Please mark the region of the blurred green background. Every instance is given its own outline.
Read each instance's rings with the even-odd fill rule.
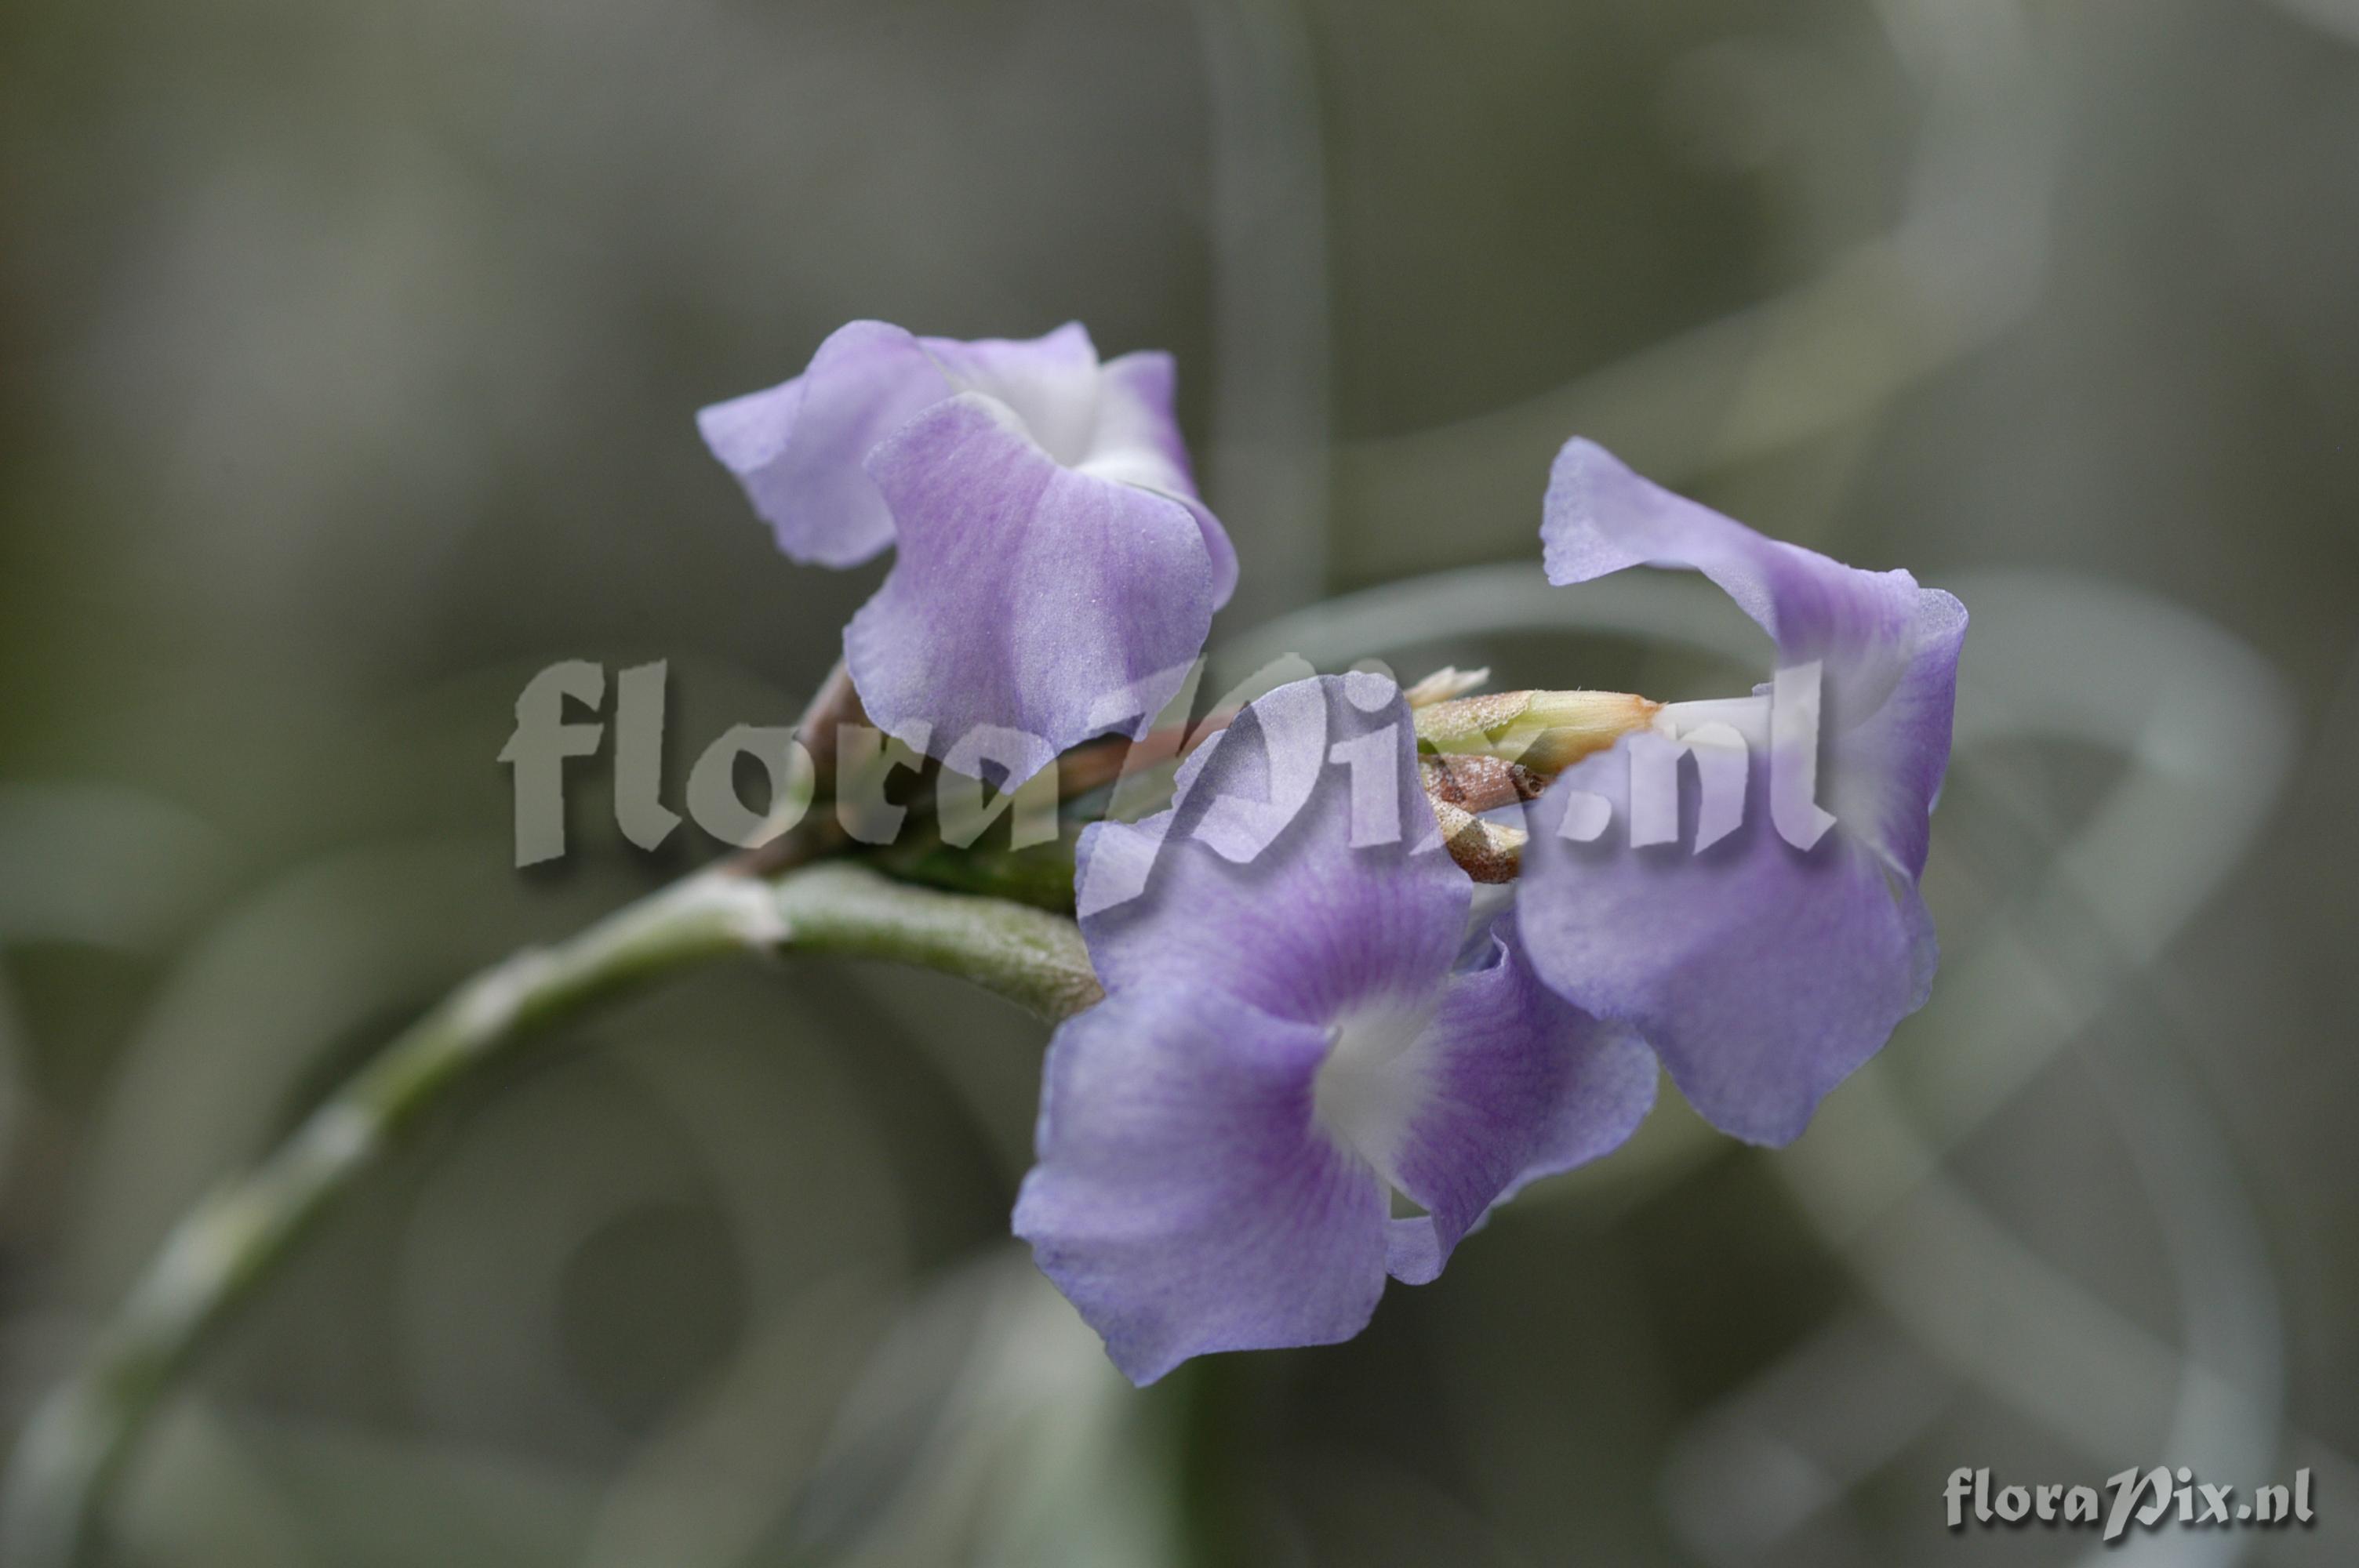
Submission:
[[[792,374],[833,325],[867,315],[951,336],[1028,335],[1080,317],[1103,350],[1176,350],[1187,428],[1246,573],[1215,642],[1400,667],[1490,659],[1506,683],[1725,690],[1745,644],[1705,600],[1643,586],[1536,592],[1538,503],[1549,457],[1574,431],[1773,533],[1957,590],[1974,612],[1954,768],[1927,883],[1946,949],[1937,999],[1788,1152],[1716,1139],[1669,1098],[1630,1150],[1519,1200],[1430,1288],[1392,1290],[1368,1334],[1339,1348],[1213,1359],[1133,1394],[1005,1232],[1027,1148],[1042,1029],[934,978],[810,960],[705,975],[554,1042],[440,1111],[210,1352],[121,1488],[107,1551],[130,1564],[1061,1564],[2057,1563],[2098,1551],[2090,1532],[1942,1530],[1941,1481],[1966,1464],[2027,1485],[2181,1463],[2242,1488],[2310,1466],[2320,1519],[2308,1531],[2164,1531],[2111,1562],[2344,1563],[2359,1559],[2359,1054],[2353,1052],[2359,557],[2359,0],[1623,0],[1402,2],[766,0],[19,0],[0,22],[0,1444],[65,1370],[179,1212],[258,1152],[391,1029],[473,968],[671,878],[713,851],[688,827],[652,857],[622,841],[593,766],[576,764],[573,853],[548,874],[512,871],[504,742],[524,680],[557,658],[670,662],[674,779],[729,724],[790,719],[883,567],[834,576],[786,563],[693,435],[696,406]]]

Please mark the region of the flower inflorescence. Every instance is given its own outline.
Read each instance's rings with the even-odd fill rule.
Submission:
[[[1756,532],[1640,478],[1593,442],[1570,440],[1552,469],[1540,528],[1549,580],[1567,587],[1639,565],[1701,572],[1771,639],[1761,687],[1706,704],[1569,689],[1479,693],[1488,672],[1440,671],[1407,691],[1370,672],[1289,679],[1192,732],[1157,730],[1237,578],[1230,540],[1196,492],[1172,408],[1169,357],[1136,353],[1103,362],[1078,325],[1027,341],[954,342],[862,321],[830,337],[800,377],[703,412],[704,436],[795,558],[839,567],[896,550],[885,585],[845,631],[845,668],[868,715],[910,755],[1013,792],[1056,763],[1092,788],[1122,773],[1086,744],[1108,733],[1139,742],[1134,760],[1170,769],[1159,810],[1079,829],[1071,901],[1105,1000],[1060,1026],[1046,1059],[1036,1154],[1014,1216],[1038,1262],[1141,1383],[1205,1351],[1335,1342],[1365,1325],[1387,1279],[1430,1281],[1484,1217],[1527,1184],[1617,1148],[1652,1106],[1658,1064],[1707,1119],[1741,1139],[1783,1143],[1929,994],[1937,949],[1918,886],[1948,748],[1964,609],[1902,571],[1866,572]]]

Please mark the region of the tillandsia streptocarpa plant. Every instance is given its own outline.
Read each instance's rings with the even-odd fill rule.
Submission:
[[[1670,703],[1571,687],[1491,692],[1484,671],[1440,670],[1405,689],[1370,671],[1292,677],[1201,715],[1188,709],[1211,620],[1236,587],[1239,552],[1197,491],[1175,416],[1169,355],[1101,357],[1078,323],[1029,341],[951,341],[861,320],[829,336],[799,376],[702,411],[701,433],[792,558],[837,568],[894,553],[795,733],[800,791],[756,844],[553,946],[519,954],[481,974],[387,1044],[252,1173],[209,1196],[180,1224],[75,1379],[52,1396],[20,1444],[9,1480],[9,1563],[71,1563],[147,1417],[201,1343],[427,1106],[525,1036],[652,979],[723,954],[786,948],[879,957],[963,977],[1051,1020],[1035,1146],[1011,1224],[1127,1377],[1147,1384],[1199,1354],[1339,1342],[1367,1325],[1388,1279],[1429,1283],[1489,1213],[1531,1183],[1612,1152],[1649,1112],[1660,1067],[1706,1120],[1741,1140],[1784,1143],[1929,994],[1937,950],[1918,884],[1945,762],[1965,612],[1951,595],[1770,538],[1648,481],[1585,439],[1566,444],[1545,487],[1540,570],[1566,589],[1634,567],[1701,572],[1767,633],[1762,682],[1715,700]]]

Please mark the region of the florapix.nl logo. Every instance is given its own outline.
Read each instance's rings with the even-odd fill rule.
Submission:
[[[2242,1494],[2235,1486],[2200,1481],[2189,1466],[2125,1469],[2107,1478],[2101,1488],[2086,1484],[2006,1484],[1994,1487],[1990,1469],[1962,1466],[1949,1474],[1943,1493],[1948,1529],[1961,1531],[1969,1524],[2014,1528],[2033,1524],[2076,1529],[2098,1529],[2104,1542],[2119,1541],[2133,1525],[2151,1530],[2171,1526],[2199,1529],[2306,1527],[2313,1521],[2310,1469],[2297,1469],[2291,1483],[2261,1484]]]
[[[896,777],[931,773],[933,823],[946,845],[965,849],[1005,816],[1012,849],[1053,842],[1071,774],[1052,764],[1011,789],[995,787],[1046,743],[1014,730],[981,725],[943,743],[927,729],[892,735],[864,722],[828,721],[823,738],[796,725],[734,723],[707,742],[688,773],[679,811],[665,798],[668,664],[659,660],[609,672],[602,663],[571,659],[541,669],[516,700],[516,725],[498,759],[512,770],[515,865],[540,865],[567,854],[567,795],[582,772],[568,762],[607,762],[616,828],[639,849],[657,850],[688,820],[720,843],[754,850],[798,829],[818,810],[851,842],[886,847],[904,832],[911,811],[892,798]],[[1785,668],[1751,697],[1664,705],[1601,693],[1546,694],[1598,723],[1576,699],[1613,699],[1621,765],[1613,795],[1564,784],[1559,837],[1598,844],[1619,815],[1633,849],[1684,848],[1699,857],[1737,830],[1763,796],[1776,834],[1797,851],[1811,850],[1836,820],[1821,804],[1821,666],[1815,662]],[[1128,750],[1112,773],[1125,784],[1207,743],[1251,704],[1250,733],[1231,741],[1260,748],[1268,791],[1261,800],[1227,799],[1186,830],[1216,838],[1225,859],[1248,861],[1277,839],[1331,767],[1348,773],[1354,846],[1396,842],[1400,822],[1386,760],[1402,743],[1436,750],[1418,719],[1338,728],[1298,657],[1277,660],[1187,722],[1204,667],[1200,660],[1178,676],[1179,696],[1149,713],[1136,692],[1172,689],[1167,676],[1109,697],[1104,722],[1118,732],[1099,744]],[[1510,763],[1552,750],[1547,719],[1470,730],[1479,754]],[[1145,864],[1109,857],[1079,894],[1085,913],[1125,901],[1144,887]],[[1391,709],[1402,690],[1386,672],[1359,669],[1343,679],[1349,705],[1372,718]],[[748,763],[763,781],[760,803],[745,798]],[[1692,810],[1682,816],[1683,778],[1695,780]]]

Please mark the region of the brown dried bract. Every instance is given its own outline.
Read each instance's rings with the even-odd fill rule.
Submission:
[[[1484,820],[1454,805],[1437,800],[1432,803],[1445,845],[1456,863],[1476,882],[1496,884],[1514,881],[1520,871],[1520,852],[1528,837],[1522,830]]]
[[[1419,759],[1421,784],[1430,799],[1476,814],[1538,797],[1546,782],[1520,764],[1502,758],[1473,754],[1422,756]]]

